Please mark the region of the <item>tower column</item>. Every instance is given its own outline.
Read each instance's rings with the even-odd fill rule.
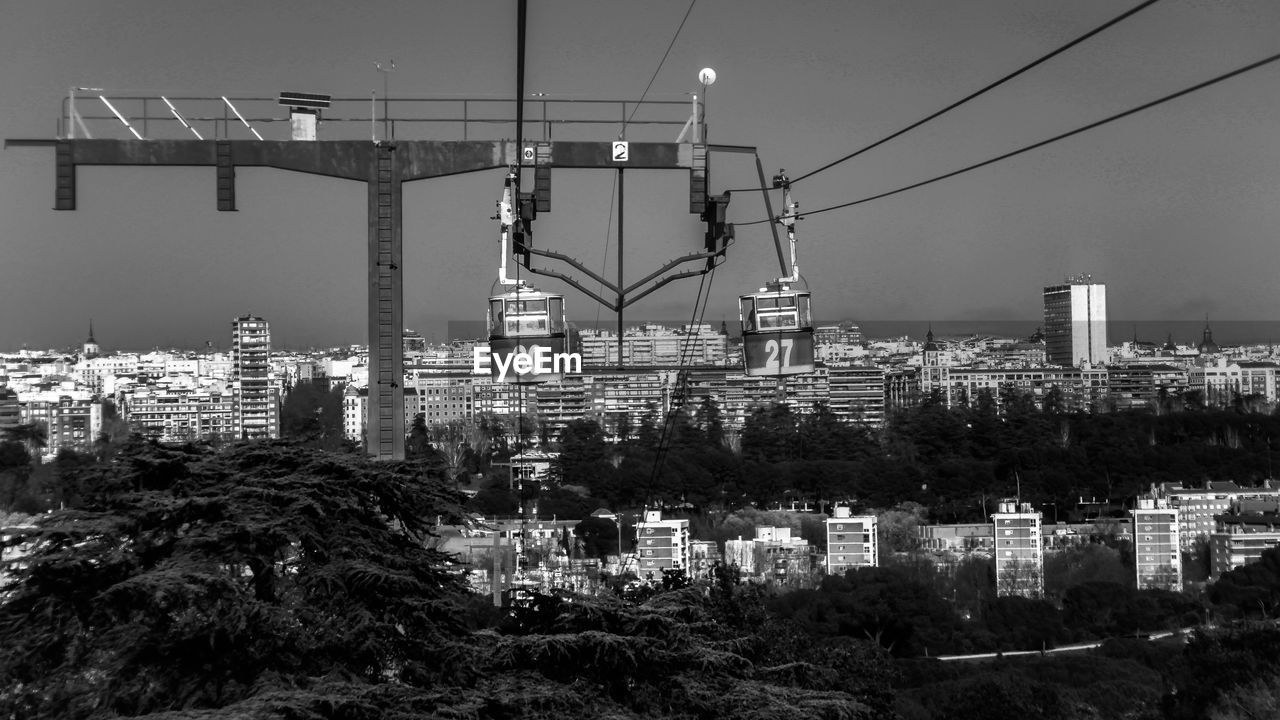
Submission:
[[[403,363],[402,202],[402,184],[396,169],[395,144],[384,142],[377,145],[369,183],[369,234],[368,238],[369,298],[368,344],[369,396],[367,407],[367,452],[378,460],[401,460],[405,458],[404,383]]]

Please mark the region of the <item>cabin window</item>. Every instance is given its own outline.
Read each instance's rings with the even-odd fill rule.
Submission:
[[[775,330],[794,329],[799,327],[797,315],[795,311],[771,312],[761,312],[759,318],[759,330]]]
[[[491,335],[501,335],[504,331],[505,325],[504,321],[503,300],[494,300],[489,302],[489,331]]]
[[[547,299],[530,299],[528,300],[508,300],[506,303],[506,310],[508,315],[518,315],[545,314],[547,311]]]
[[[549,305],[549,314],[550,332],[554,334],[564,333],[565,329],[565,322],[564,299],[561,297],[553,297],[548,299]]]
[[[755,299],[752,295],[740,298],[740,319],[743,326],[743,330],[748,332],[756,330],[756,320]]]

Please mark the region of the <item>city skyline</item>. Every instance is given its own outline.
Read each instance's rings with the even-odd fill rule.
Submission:
[[[814,295],[815,317],[877,322],[1038,321],[1040,290],[1067,275],[1088,272],[1109,286],[1109,317],[1220,324],[1273,318],[1280,288],[1269,275],[1280,255],[1271,236],[1280,214],[1268,191],[1280,173],[1280,154],[1267,123],[1280,101],[1262,91],[1278,71],[1265,67],[1138,115],[988,168],[876,203],[813,216],[799,224],[800,265]],[[359,186],[272,171],[241,169],[238,213],[215,213],[210,168],[81,168],[78,211],[53,213],[53,158],[50,150],[14,148],[0,153],[0,348],[78,346],[92,317],[104,349],[219,344],[223,322],[248,310],[272,319],[283,347],[321,347],[365,341],[364,202]],[[53,138],[59,98],[72,86],[208,95],[271,95],[287,89],[360,96],[389,83],[392,96],[513,97],[515,3],[494,1],[455,6],[386,3],[369,9],[317,2],[294,14],[252,7],[51,5],[16,6],[1,33],[0,83],[20,100],[0,108],[0,135],[6,138]],[[698,68],[715,67],[720,79],[706,94],[711,140],[758,147],[767,174],[782,166],[798,176],[903,127],[1120,14],[1136,3],[803,4],[778,15],[768,4],[698,1],[655,80],[649,99],[686,99]],[[1273,54],[1280,7],[1262,2],[1204,6],[1169,1],[1156,4],[1003,87],[869,154],[795,185],[802,211],[823,208],[934,176],[1080,126]],[[422,183],[406,194],[405,325],[438,338],[451,318],[481,318],[498,259],[493,207],[502,187],[499,170]],[[534,6],[530,12],[527,89],[552,97],[639,98],[689,4],[675,1],[645,5],[569,2]],[[701,244],[702,225],[684,210],[685,182],[670,173],[628,173],[626,255],[631,279]],[[535,241],[611,272],[616,248],[610,172],[557,173],[550,212],[538,217]],[[715,280],[705,322],[736,321],[734,299],[778,273],[768,230],[743,226]],[[683,280],[628,309],[628,317],[688,318],[698,283]],[[754,169],[745,160],[714,166],[711,191],[755,186]],[[611,316],[577,292],[569,292],[569,318],[607,324]],[[744,223],[764,217],[760,200],[740,191],[730,206],[729,221]],[[398,69],[386,79],[372,65],[391,56]]]
[[[1172,321],[1108,319],[1107,324],[1108,347],[1118,347],[1134,340],[1161,345],[1171,340],[1176,346],[1194,348],[1203,338],[1204,328],[1210,328],[1214,341],[1225,347],[1272,346],[1280,344],[1280,321],[1209,321],[1201,320]],[[856,322],[846,319],[815,322],[816,328],[851,322],[857,326],[866,342],[908,340],[922,344],[931,330],[940,342],[979,337],[1017,339],[1029,337],[1043,328],[1044,322],[1041,317],[1022,320],[965,320],[943,321],[919,320]],[[154,342],[131,345],[120,344],[99,328],[95,329],[95,343],[103,354],[164,351],[228,353],[232,351],[233,339],[219,327],[209,329],[210,339],[189,344]],[[367,341],[362,335],[323,345],[289,342],[289,328],[273,327],[273,347],[280,352],[326,351],[341,348],[364,347]],[[444,333],[419,334],[427,344],[441,346],[456,340],[485,340],[484,332],[456,332],[458,326],[484,329],[483,321],[448,321]],[[0,355],[22,351],[41,352],[48,351],[78,353],[87,340],[87,330],[47,346],[0,347]],[[689,321],[636,319],[625,324],[628,335],[651,323],[675,330]],[[579,330],[596,328],[611,336],[617,335],[613,322],[577,323],[570,320],[570,327]],[[736,321],[728,324],[728,337],[737,339],[740,335]],[[708,322],[714,332],[720,332],[720,321]]]

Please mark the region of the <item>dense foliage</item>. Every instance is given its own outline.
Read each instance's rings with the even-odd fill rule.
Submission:
[[[787,637],[768,622],[760,590],[738,585],[727,570],[713,588],[677,583],[643,601],[539,596],[530,607],[500,620],[463,587],[449,558],[432,548],[432,524],[457,520],[459,508],[440,467],[417,463],[375,464],[359,455],[329,453],[286,443],[243,444],[220,450],[197,446],[165,447],[138,441],[121,450],[110,463],[83,467],[76,480],[83,491],[76,508],[53,513],[8,538],[5,545],[26,554],[5,565],[10,575],[0,612],[0,717],[74,718],[155,715],[204,709],[209,716],[358,717],[584,717],[866,718],[882,716],[892,703],[883,655],[872,643],[836,638],[821,646]]]
[[[0,598],[0,717],[566,718],[944,718],[1039,717],[1065,720],[1271,717],[1280,694],[1276,598],[1280,550],[1269,551],[1260,563],[1225,574],[1204,608],[1181,596],[1080,579],[1063,582],[1060,604],[990,596],[989,568],[977,561],[963,564],[945,578],[911,559],[830,578],[815,590],[778,594],[766,586],[742,584],[734,570],[718,566],[709,582],[681,579],[628,598],[537,595],[529,606],[502,613],[465,589],[450,558],[434,549],[433,524],[456,519],[461,509],[443,463],[426,462],[376,464],[357,454],[331,453],[285,443],[168,447],[133,441],[104,462],[67,464],[68,507],[7,538],[9,579]],[[961,664],[920,657],[944,652],[1051,648],[1068,641],[1174,627],[1198,621],[1201,612],[1220,619],[1246,615],[1269,622],[1198,631],[1188,644],[1113,640],[1096,653]],[[581,532],[609,550],[609,528],[599,522]],[[1081,563],[1109,567],[1107,550],[1083,552]]]
[[[688,508],[695,512],[717,512],[752,505],[763,508],[793,498],[821,504],[851,500],[868,508],[890,508],[911,500],[927,508],[930,522],[986,522],[998,498],[1020,491],[1023,500],[1048,508],[1068,521],[1079,497],[1118,500],[1133,497],[1159,482],[1197,485],[1206,480],[1231,480],[1250,486],[1271,475],[1274,450],[1280,450],[1280,416],[1250,412],[1246,408],[1155,413],[1146,411],[1083,413],[1038,409],[1009,397],[1001,411],[985,393],[970,407],[948,408],[936,400],[891,413],[884,428],[874,429],[840,420],[824,404],[800,415],[781,405],[753,410],[739,436],[726,436],[713,401],[674,413],[669,423],[653,412],[637,426],[604,427],[592,419],[572,422],[559,439],[561,482],[588,498],[587,505],[626,508],[646,504]]]
[[[344,386],[338,385],[331,388],[325,380],[311,382],[300,382],[288,388],[281,405],[280,428],[282,437],[290,438],[317,449],[342,450],[348,443],[344,436],[343,417]]]
[[[0,612],[0,716],[75,718],[103,714],[135,715],[176,708],[221,707],[272,690],[305,688],[323,680],[350,683],[417,682],[456,674],[461,629],[455,604],[462,590],[446,556],[427,547],[430,525],[440,516],[457,517],[455,498],[410,466],[375,466],[359,456],[322,453],[286,445],[249,445],[222,452],[192,446],[169,448],[139,443],[121,452],[111,464],[89,468],[79,477],[85,493],[79,507],[42,517],[36,528],[20,532],[6,542],[29,553],[7,568],[14,576]]]

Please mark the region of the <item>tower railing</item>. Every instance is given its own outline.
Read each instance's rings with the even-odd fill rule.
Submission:
[[[57,121],[57,137],[65,139],[131,139],[130,126],[145,139],[192,139],[194,131],[204,139],[255,139],[254,130],[265,140],[290,140],[290,112],[273,97],[216,97],[151,93],[119,93],[95,90],[75,90],[62,99]],[[387,100],[371,97],[332,97],[331,106],[320,113],[320,136],[328,140],[383,139],[385,118],[391,139],[418,140],[495,140],[515,138],[515,107],[510,98],[458,97],[393,97]],[[643,101],[564,98],[542,96],[525,100],[525,140],[544,141],[566,138],[601,141],[615,139],[625,125],[628,140],[670,142],[691,117],[693,98]],[[705,129],[699,110],[700,129]]]

